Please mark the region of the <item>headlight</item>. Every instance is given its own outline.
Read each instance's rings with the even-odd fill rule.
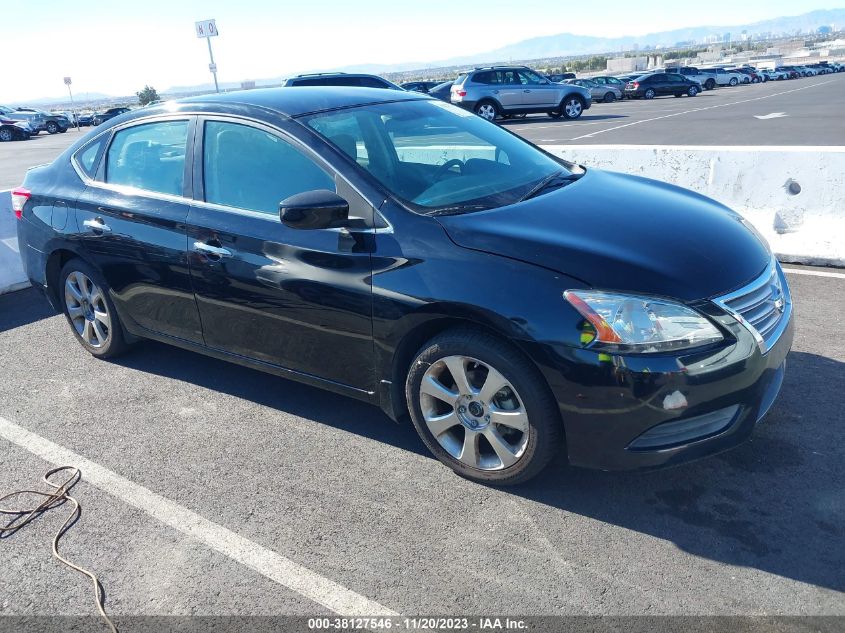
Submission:
[[[646,353],[685,349],[723,340],[722,334],[712,323],[699,313],[679,303],[650,297],[589,290],[569,290],[563,293],[565,298],[586,320],[586,335],[582,331],[582,343],[592,342],[601,343],[603,348],[623,352]]]

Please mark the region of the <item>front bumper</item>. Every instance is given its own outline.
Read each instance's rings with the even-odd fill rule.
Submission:
[[[787,356],[793,340],[794,317],[791,313],[778,339],[764,353],[748,329],[732,318],[721,315],[714,309],[712,317],[720,320],[735,340],[706,350],[683,354],[624,356],[562,346],[546,349],[540,354],[552,362],[541,367],[555,395],[564,424],[569,462],[574,465],[605,470],[648,469],[672,465],[714,454],[734,447],[746,440],[774,402],[782,383]]]

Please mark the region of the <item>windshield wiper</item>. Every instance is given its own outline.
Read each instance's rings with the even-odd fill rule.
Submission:
[[[536,185],[526,194],[519,199],[520,202],[530,199],[549,189],[560,187],[580,179],[585,173],[573,173],[555,172],[542,180]]]
[[[463,205],[457,205],[445,207],[440,207],[426,213],[425,215],[435,216],[442,215],[455,215],[475,211],[485,210],[489,208],[489,206],[477,204],[467,204]]]

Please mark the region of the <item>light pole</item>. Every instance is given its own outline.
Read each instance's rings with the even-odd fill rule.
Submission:
[[[217,77],[217,67],[214,60],[211,42],[211,38],[219,35],[216,25],[216,20],[211,19],[209,20],[199,21],[195,23],[196,34],[198,38],[205,38],[207,41],[210,60],[209,67],[214,79],[215,91],[219,93],[219,87]]]
[[[65,85],[67,85],[71,102],[71,111],[77,131],[79,131],[78,117],[75,111],[75,106],[72,93],[71,86],[71,77],[64,77],[64,81]]]

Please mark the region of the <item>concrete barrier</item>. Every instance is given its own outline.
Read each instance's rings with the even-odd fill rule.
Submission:
[[[27,287],[29,283],[24,273],[21,262],[18,245],[16,229],[16,219],[11,208],[11,199],[9,191],[0,191],[0,294]]]
[[[800,263],[845,266],[845,147],[756,147],[560,145],[543,147],[548,151],[569,160],[591,167],[639,175],[676,184],[711,197],[743,214],[761,233],[781,260]],[[26,287],[28,283],[21,266],[17,241],[15,220],[8,191],[0,191],[0,293]],[[433,160],[492,158],[487,148],[464,146],[449,149],[412,147],[400,148],[400,155],[406,159]]]
[[[706,195],[743,214],[768,241],[772,249],[781,260],[801,263],[845,266],[845,147],[755,147],[663,146],[559,145],[543,147],[548,151],[565,159],[592,167],[643,176],[672,183]]]

